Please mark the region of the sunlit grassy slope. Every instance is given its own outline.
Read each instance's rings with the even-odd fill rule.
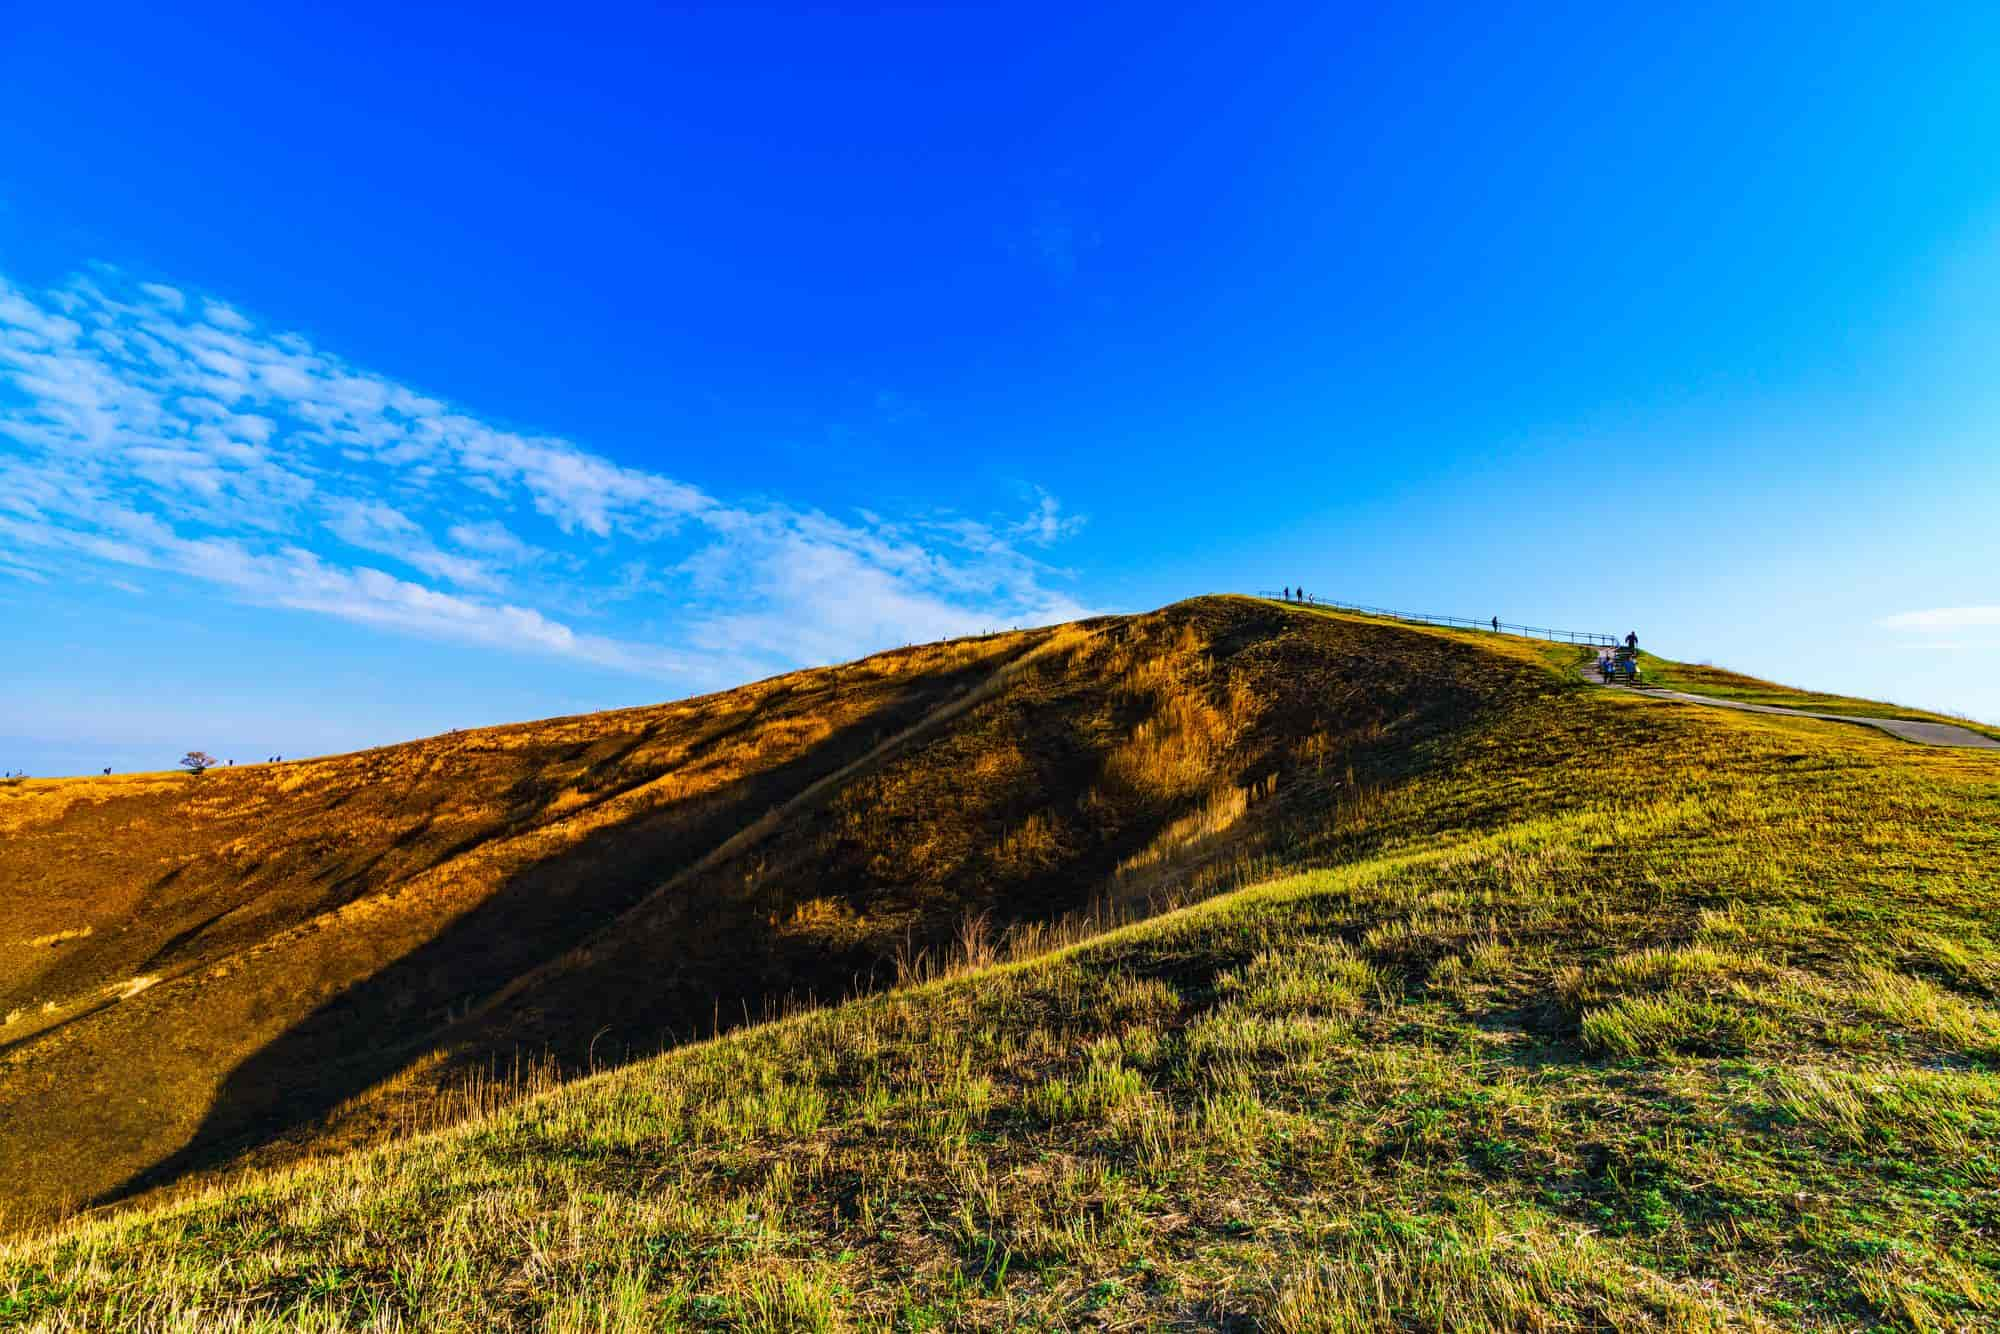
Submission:
[[[765,1024],[582,1080],[442,1133],[238,1181],[151,1211],[86,1222],[0,1250],[0,1316],[59,1328],[366,1322],[445,1328],[1237,1327],[1286,1329],[1985,1327],[2000,1317],[2000,766],[1984,753],[1922,748],[1841,725],[1661,705],[1572,681],[1569,663],[1496,641],[1349,625],[1375,653],[1446,649],[1423,668],[1476,663],[1505,684],[1359,797],[1305,761],[1289,772],[1320,809],[1258,855],[1324,867],[1226,894],[1072,948]]]
[[[911,649],[680,704],[476,731],[302,764],[0,786],[0,1206],[19,1223],[249,1161],[270,1165],[427,1125],[467,1073],[529,1057],[571,1072],[707,1034],[799,1001],[869,991],[926,966],[955,945],[1018,949],[1077,917],[1130,916],[1280,867],[1335,838],[1375,837],[1366,803],[1446,757],[1440,743],[1495,710],[1556,686],[1543,665],[1517,656],[1466,655],[1445,639],[1296,614],[1244,599],[1201,599],[1146,615]]]
[[[1882,702],[1787,686],[1705,664],[1688,664],[1645,653],[1639,654],[1646,684],[1749,703],[1859,716],[1943,722],[1967,727],[2000,738],[2000,728],[1958,716]]]

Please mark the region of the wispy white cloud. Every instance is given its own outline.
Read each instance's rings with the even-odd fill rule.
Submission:
[[[538,558],[542,553],[522,540],[496,519],[481,522],[452,524],[447,531],[447,536],[452,543],[463,550],[477,553],[496,563],[508,565],[528,564]]]
[[[1040,487],[1036,488],[1037,504],[1027,517],[1010,530],[1012,535],[1040,546],[1049,546],[1078,532],[1088,522],[1085,515],[1063,515],[1061,501]]]
[[[152,283],[140,283],[139,290],[159,304],[162,308],[178,312],[185,307],[185,298],[179,290],[162,284]]]
[[[1922,631],[1943,631],[1982,627],[2000,627],[2000,605],[1974,605],[1908,611],[1884,617],[1878,623],[1885,628]]]
[[[391,557],[419,571],[461,587],[497,591],[502,581],[480,561],[466,556],[443,551],[430,540],[420,525],[393,507],[376,501],[342,499],[331,502],[325,526],[353,547]]]
[[[763,668],[839,659],[883,644],[1082,615],[1086,608],[1056,588],[1063,574],[1030,555],[1071,535],[1082,522],[1043,491],[1019,522],[857,513],[851,520],[777,502],[728,503],[676,478],[611,460],[557,437],[517,432],[391,379],[352,367],[298,334],[269,332],[223,302],[102,270],[38,294],[0,280],[0,567],[17,579],[104,577],[105,566],[200,581],[239,599],[409,632],[568,657],[609,667],[712,684]]]

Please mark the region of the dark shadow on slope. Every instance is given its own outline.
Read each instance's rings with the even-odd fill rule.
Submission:
[[[238,905],[231,905],[202,917],[173,935],[142,962],[136,970],[140,975],[156,972],[210,928],[237,910]]]
[[[961,921],[985,913],[994,936],[1013,924],[1046,923],[1097,905],[1129,919],[1158,905],[1151,886],[1117,880],[1117,869],[1201,803],[1200,797],[1130,810],[1071,846],[1041,874],[1011,874],[991,858],[993,836],[1038,813],[1076,810],[1109,785],[1111,744],[1134,733],[1151,716],[1132,700],[1114,700],[1098,718],[1062,717],[1075,699],[1042,699],[1002,734],[1023,751],[1028,773],[1010,793],[989,793],[980,811],[989,837],[936,882],[886,878],[876,861],[842,840],[840,815],[830,802],[801,811],[756,848],[641,905],[607,938],[456,1035],[468,1068],[506,1068],[518,1050],[551,1059],[567,1074],[765,1017],[789,999],[831,1001],[894,980],[893,952],[946,956]],[[1490,699],[1456,685],[1419,679],[1340,699],[1304,689],[1278,717],[1276,734],[1259,737],[1215,770],[1219,782],[1284,794],[1251,807],[1237,838],[1214,847],[1228,866],[1193,860],[1182,883],[1197,898],[1247,882],[1276,860],[1296,865],[1307,850],[1330,852],[1329,818],[1351,803],[1351,791],[1301,773],[1285,752],[1298,727],[1369,738],[1340,751],[1339,780],[1371,791],[1408,780],[1443,757],[1436,744],[1464,729]],[[782,929],[801,899],[844,905],[857,915],[910,922],[900,939],[875,938],[837,949]],[[1250,669],[1264,678],[1306,679],[1300,663],[1271,645],[1270,618],[1245,617],[1223,625],[1208,647],[1218,661],[1250,649],[1261,657]],[[899,812],[912,825],[939,809],[918,801]],[[932,772],[949,769],[933,754]]]
[[[330,1000],[232,1071],[188,1144],[91,1203],[108,1204],[225,1162],[242,1151],[313,1123],[431,1049],[455,1014],[520,974],[565,954],[663,882],[765,812],[866,754],[880,741],[984,680],[995,668],[984,663],[917,679],[885,705],[815,745],[793,760],[692,799],[592,833],[564,852],[525,868],[439,935]],[[716,926],[718,940],[753,941],[759,924],[727,914]],[[704,738],[695,751],[713,750],[742,728],[736,723]],[[519,792],[522,808],[540,806],[553,794]],[[534,825],[526,816],[510,832]]]
[[[1080,907],[1120,864],[1190,810],[1185,801],[1135,812],[1070,849],[1044,872],[1016,876],[999,890],[977,852],[956,863],[944,882],[886,878],[852,847],[827,855],[839,830],[828,804],[814,799],[765,838],[659,894],[653,893],[756,819],[853,762],[991,673],[990,666],[927,679],[794,761],[685,806],[594,832],[565,853],[525,869],[446,932],[321,1007],[233,1070],[189,1144],[95,1201],[107,1204],[220,1164],[281,1137],[322,1150],[355,1131],[321,1132],[328,1113],[443,1045],[460,1072],[546,1054],[565,1075],[762,1018],[787,997],[831,1001],[893,977],[880,936],[816,937],[786,930],[799,897],[900,914],[932,943],[965,911],[992,910],[996,923],[1049,919]],[[1257,812],[1256,850],[1295,861],[1300,850],[1331,851],[1347,839],[1328,819],[1355,784],[1392,784],[1436,763],[1444,752],[1431,744],[1466,726],[1502,692],[1492,679],[1511,673],[1421,640],[1300,627],[1280,612],[1203,608],[1213,656],[1273,693],[1271,730],[1214,776],[1242,785],[1283,768],[1278,800]],[[990,822],[1080,805],[1105,776],[1106,755],[1143,720],[1094,679],[1066,686],[1101,705],[1050,731],[1047,700],[1011,701],[1008,727],[1032,719],[1039,730],[999,733],[1022,747],[1028,767],[1020,801],[982,801],[977,808]],[[1347,739],[1308,775],[1294,743],[1324,732]],[[945,792],[970,778],[931,757]],[[896,817],[919,825],[932,810],[925,796]],[[505,1001],[465,1022],[451,1022],[505,988]],[[776,859],[775,883],[761,877],[767,852]],[[559,960],[518,992],[509,985]],[[1139,643],[1142,658],[1161,649],[1164,639]],[[545,794],[522,790],[514,798],[535,806]],[[1432,654],[1412,669],[1400,656]]]

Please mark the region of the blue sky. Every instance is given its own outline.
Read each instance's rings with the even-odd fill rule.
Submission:
[[[8,631],[0,768],[161,767],[192,745],[241,759],[342,749],[462,726],[664,699],[915,639],[1157,604],[1198,592],[1302,584],[1332,598],[1623,632],[1676,657],[2000,719],[2000,374],[2000,101],[1990,93],[2000,22],[1992,6],[1395,7],[1235,5],[876,10],[492,8],[475,21],[440,10],[226,6],[14,12],[0,46],[0,620]]]

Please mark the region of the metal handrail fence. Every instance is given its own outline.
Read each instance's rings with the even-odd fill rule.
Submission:
[[[1351,604],[1314,597],[1304,604],[1293,601],[1291,605],[1307,605],[1368,615],[1404,622],[1493,631],[1495,621],[1441,615],[1414,613],[1359,604]],[[1501,632],[1554,641],[1602,647],[1614,647],[1623,641],[1615,635],[1530,626],[1500,621],[1497,626]],[[1287,600],[1280,591],[1260,590],[1257,596],[1274,600]]]

